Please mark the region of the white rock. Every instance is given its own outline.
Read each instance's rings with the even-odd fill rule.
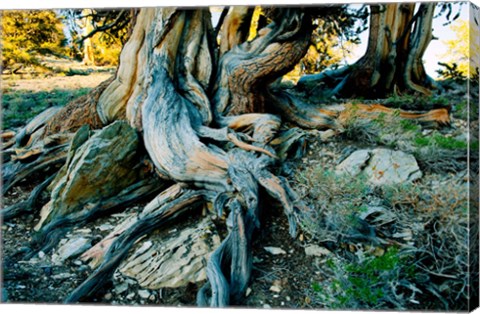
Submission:
[[[283,290],[282,289],[281,287],[276,285],[273,285],[268,289],[273,292],[279,293]]]
[[[122,283],[118,285],[116,285],[114,289],[116,294],[121,294],[126,291],[127,291],[129,287],[127,283],[125,282]]]
[[[113,229],[113,226],[110,224],[106,223],[96,227],[98,229],[101,231],[104,231]]]
[[[284,250],[278,247],[273,247],[267,246],[269,247],[264,247],[265,250],[271,254],[274,255],[286,254],[287,252]]]
[[[91,240],[87,238],[81,237],[77,237],[71,239],[58,249],[57,253],[54,258],[52,256],[52,261],[56,264],[60,263],[69,258],[74,257],[79,255],[91,247]]]
[[[317,256],[319,257],[331,254],[331,253],[328,249],[321,247],[317,245],[310,245],[306,247],[305,248],[305,254],[308,256]]]
[[[144,299],[148,299],[150,296],[151,295],[149,291],[145,290],[139,290],[138,293],[139,296]]]
[[[341,175],[346,174],[353,176],[355,176],[361,173],[362,169],[370,158],[371,156],[370,150],[358,150],[354,152],[341,163],[336,167],[336,173]]]
[[[362,172],[367,178],[368,182],[374,185],[391,185],[414,181],[422,177],[422,173],[420,170],[416,160],[413,155],[405,153],[401,151],[396,151],[380,148],[371,150],[359,150],[353,153],[337,166],[336,171],[337,174],[348,174],[354,176],[358,175]]]
[[[131,300],[135,297],[135,293],[131,292],[133,293],[129,293],[126,297],[126,299]]]
[[[63,274],[59,274],[52,276],[52,279],[59,280],[63,279],[67,279],[71,277],[71,274],[67,273],[61,273]]]

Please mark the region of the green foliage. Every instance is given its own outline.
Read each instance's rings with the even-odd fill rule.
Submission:
[[[318,267],[322,278],[313,278],[309,295],[313,305],[331,309],[394,309],[398,310],[413,309],[441,309],[448,310],[464,308],[467,296],[466,283],[468,239],[468,186],[461,184],[456,179],[439,183],[434,188],[429,181],[423,183],[370,187],[362,177],[339,176],[319,168],[308,168],[295,176],[296,185],[303,199],[312,200],[309,205],[312,212],[303,219],[302,230],[322,243],[328,242],[339,244],[326,261],[321,261]],[[362,224],[374,229],[375,233],[368,238],[351,237],[360,232]],[[372,199],[375,203],[375,208],[383,208],[379,211],[370,211]],[[302,190],[303,185],[309,189]]]
[[[14,10],[12,11],[4,11],[2,19],[3,40],[2,67],[12,69],[18,63],[25,65],[39,65],[38,55],[51,54],[60,55],[64,53],[65,37],[62,30],[62,24],[54,11],[48,10],[29,10],[21,11]]]
[[[61,106],[65,105],[72,100],[88,93],[92,89],[88,88],[82,88],[77,90],[61,90],[57,89],[50,91],[45,91],[33,93],[30,91],[23,91],[7,92],[2,95],[3,122],[2,129],[6,129],[23,126],[31,119],[46,109],[52,106]]]
[[[469,144],[465,141],[458,140],[454,138],[444,136],[440,134],[435,132],[434,134],[427,136],[417,135],[414,140],[415,145],[419,147],[423,147],[432,146],[444,149],[452,150],[456,150],[458,149],[462,150],[466,150]]]
[[[72,39],[71,44],[72,53],[78,58],[98,66],[114,65],[118,65],[121,49],[128,39],[133,26],[132,21],[133,14],[136,10],[98,9],[67,9],[61,11],[63,21],[66,25]]]
[[[342,275],[337,275],[335,280],[332,281],[330,289],[334,294],[330,299],[331,307],[335,309],[360,308],[385,308],[387,304],[385,297],[389,290],[389,284],[393,283],[397,283],[401,280],[410,280],[414,272],[413,267],[409,265],[409,258],[405,256],[401,256],[399,250],[394,247],[390,247],[385,254],[378,256],[368,256],[365,258],[348,263],[336,263],[330,260],[329,266],[333,272]],[[314,291],[321,295],[325,292],[318,283],[314,283],[312,287]]]
[[[448,107],[451,103],[451,99],[443,96],[428,96],[406,95],[398,96],[394,94],[385,100],[384,105],[391,108],[396,108],[406,110],[429,110],[440,107]]]

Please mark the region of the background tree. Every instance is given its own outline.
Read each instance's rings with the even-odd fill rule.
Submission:
[[[466,79],[470,76],[472,78],[479,75],[475,66],[478,62],[472,62],[480,48],[475,41],[470,41],[470,38],[478,38],[480,32],[476,26],[474,20],[458,20],[450,26],[451,30],[455,33],[455,39],[445,40],[444,42],[447,48],[447,52],[441,57],[446,61],[444,62],[438,63],[445,68],[438,71],[441,76],[446,79],[452,78],[461,80]]]
[[[347,97],[357,96],[368,97],[384,97],[393,93],[415,93],[423,95],[429,95],[435,87],[434,81],[426,74],[422,58],[432,38],[432,23],[437,3],[394,3],[378,5],[370,5],[370,20],[368,44],[366,54],[351,67],[345,67],[336,71],[305,78],[300,82],[300,86],[308,89],[310,85],[317,86],[319,82],[323,82],[330,87],[326,95],[341,95]],[[445,2],[440,9],[450,15],[452,10],[451,4]]]
[[[63,26],[60,20],[54,11],[48,10],[14,10],[3,12],[2,21],[2,67],[5,69],[17,70],[22,65],[34,65],[39,66],[38,55],[52,54],[57,55],[61,55],[65,52],[64,48],[66,41],[62,28]]]
[[[106,65],[117,65],[120,52],[122,47],[126,42],[132,30],[135,17],[137,13],[136,9],[113,10],[91,9],[65,9],[60,11],[62,18],[68,29],[71,40],[70,44],[77,58],[81,58],[85,64]]]

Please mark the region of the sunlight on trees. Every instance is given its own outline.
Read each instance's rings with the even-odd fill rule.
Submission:
[[[9,69],[14,72],[23,65],[40,65],[36,54],[49,54],[60,55],[65,52],[64,46],[66,39],[62,31],[63,25],[54,11],[48,10],[36,11],[38,10],[29,10],[25,11],[5,11],[2,18],[3,40],[2,68]]]
[[[448,49],[446,53],[440,57],[447,61],[441,64],[447,69],[441,70],[439,72],[443,78],[450,78],[455,75],[467,78],[469,71],[470,47],[469,43],[470,29],[471,26],[468,20],[458,20],[449,27],[455,34],[456,39],[444,40],[442,41]]]

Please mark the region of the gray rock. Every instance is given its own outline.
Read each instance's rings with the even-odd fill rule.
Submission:
[[[148,299],[150,296],[151,295],[149,291],[145,290],[139,290],[138,293],[139,296],[144,299]]]
[[[331,254],[331,253],[328,249],[320,247],[321,246],[315,245],[310,245],[306,247],[305,248],[305,254],[308,256],[317,256],[319,257]]]
[[[278,255],[284,254],[288,253],[284,250],[280,248],[276,247],[272,247],[268,246],[270,247],[264,247],[264,249],[268,252],[273,255]]]
[[[115,286],[114,290],[116,294],[121,294],[126,291],[128,290],[129,286],[126,282],[124,282],[120,284]]]
[[[370,150],[358,150],[354,152],[336,167],[336,174],[347,174],[353,176],[360,174],[362,170],[371,156]]]
[[[39,223],[35,227],[36,231],[55,218],[73,213],[78,214],[82,211],[88,211],[95,206],[97,202],[115,196],[126,187],[138,180],[141,173],[133,170],[138,163],[137,150],[139,139],[136,131],[125,122],[118,121],[113,123],[92,135],[88,128],[79,129],[73,139],[67,156],[67,160],[50,186],[51,192],[51,199],[42,209],[40,214],[41,218]]]
[[[342,175],[347,174],[352,176],[356,176],[360,174],[364,174],[369,182],[374,185],[391,185],[414,181],[422,177],[422,173],[420,170],[416,160],[413,155],[405,153],[401,151],[396,151],[380,148],[371,150],[358,150],[353,153],[337,166],[336,173]]]
[[[52,261],[56,264],[60,263],[69,258],[75,257],[79,255],[91,247],[91,240],[87,238],[83,237],[76,237],[78,238],[73,238],[68,241],[58,249],[57,254],[52,257]]]
[[[56,280],[60,280],[67,279],[71,277],[71,274],[67,273],[63,273],[59,274],[52,276],[52,279]]]
[[[221,243],[220,237],[214,232],[215,228],[210,219],[207,217],[190,227],[173,234],[167,233],[163,235],[153,235],[138,244],[132,254],[120,265],[119,270],[123,275],[136,279],[141,287],[155,290],[165,287],[171,287],[173,288],[183,286],[190,282],[195,283],[206,279],[206,274],[205,265],[210,255]]]

